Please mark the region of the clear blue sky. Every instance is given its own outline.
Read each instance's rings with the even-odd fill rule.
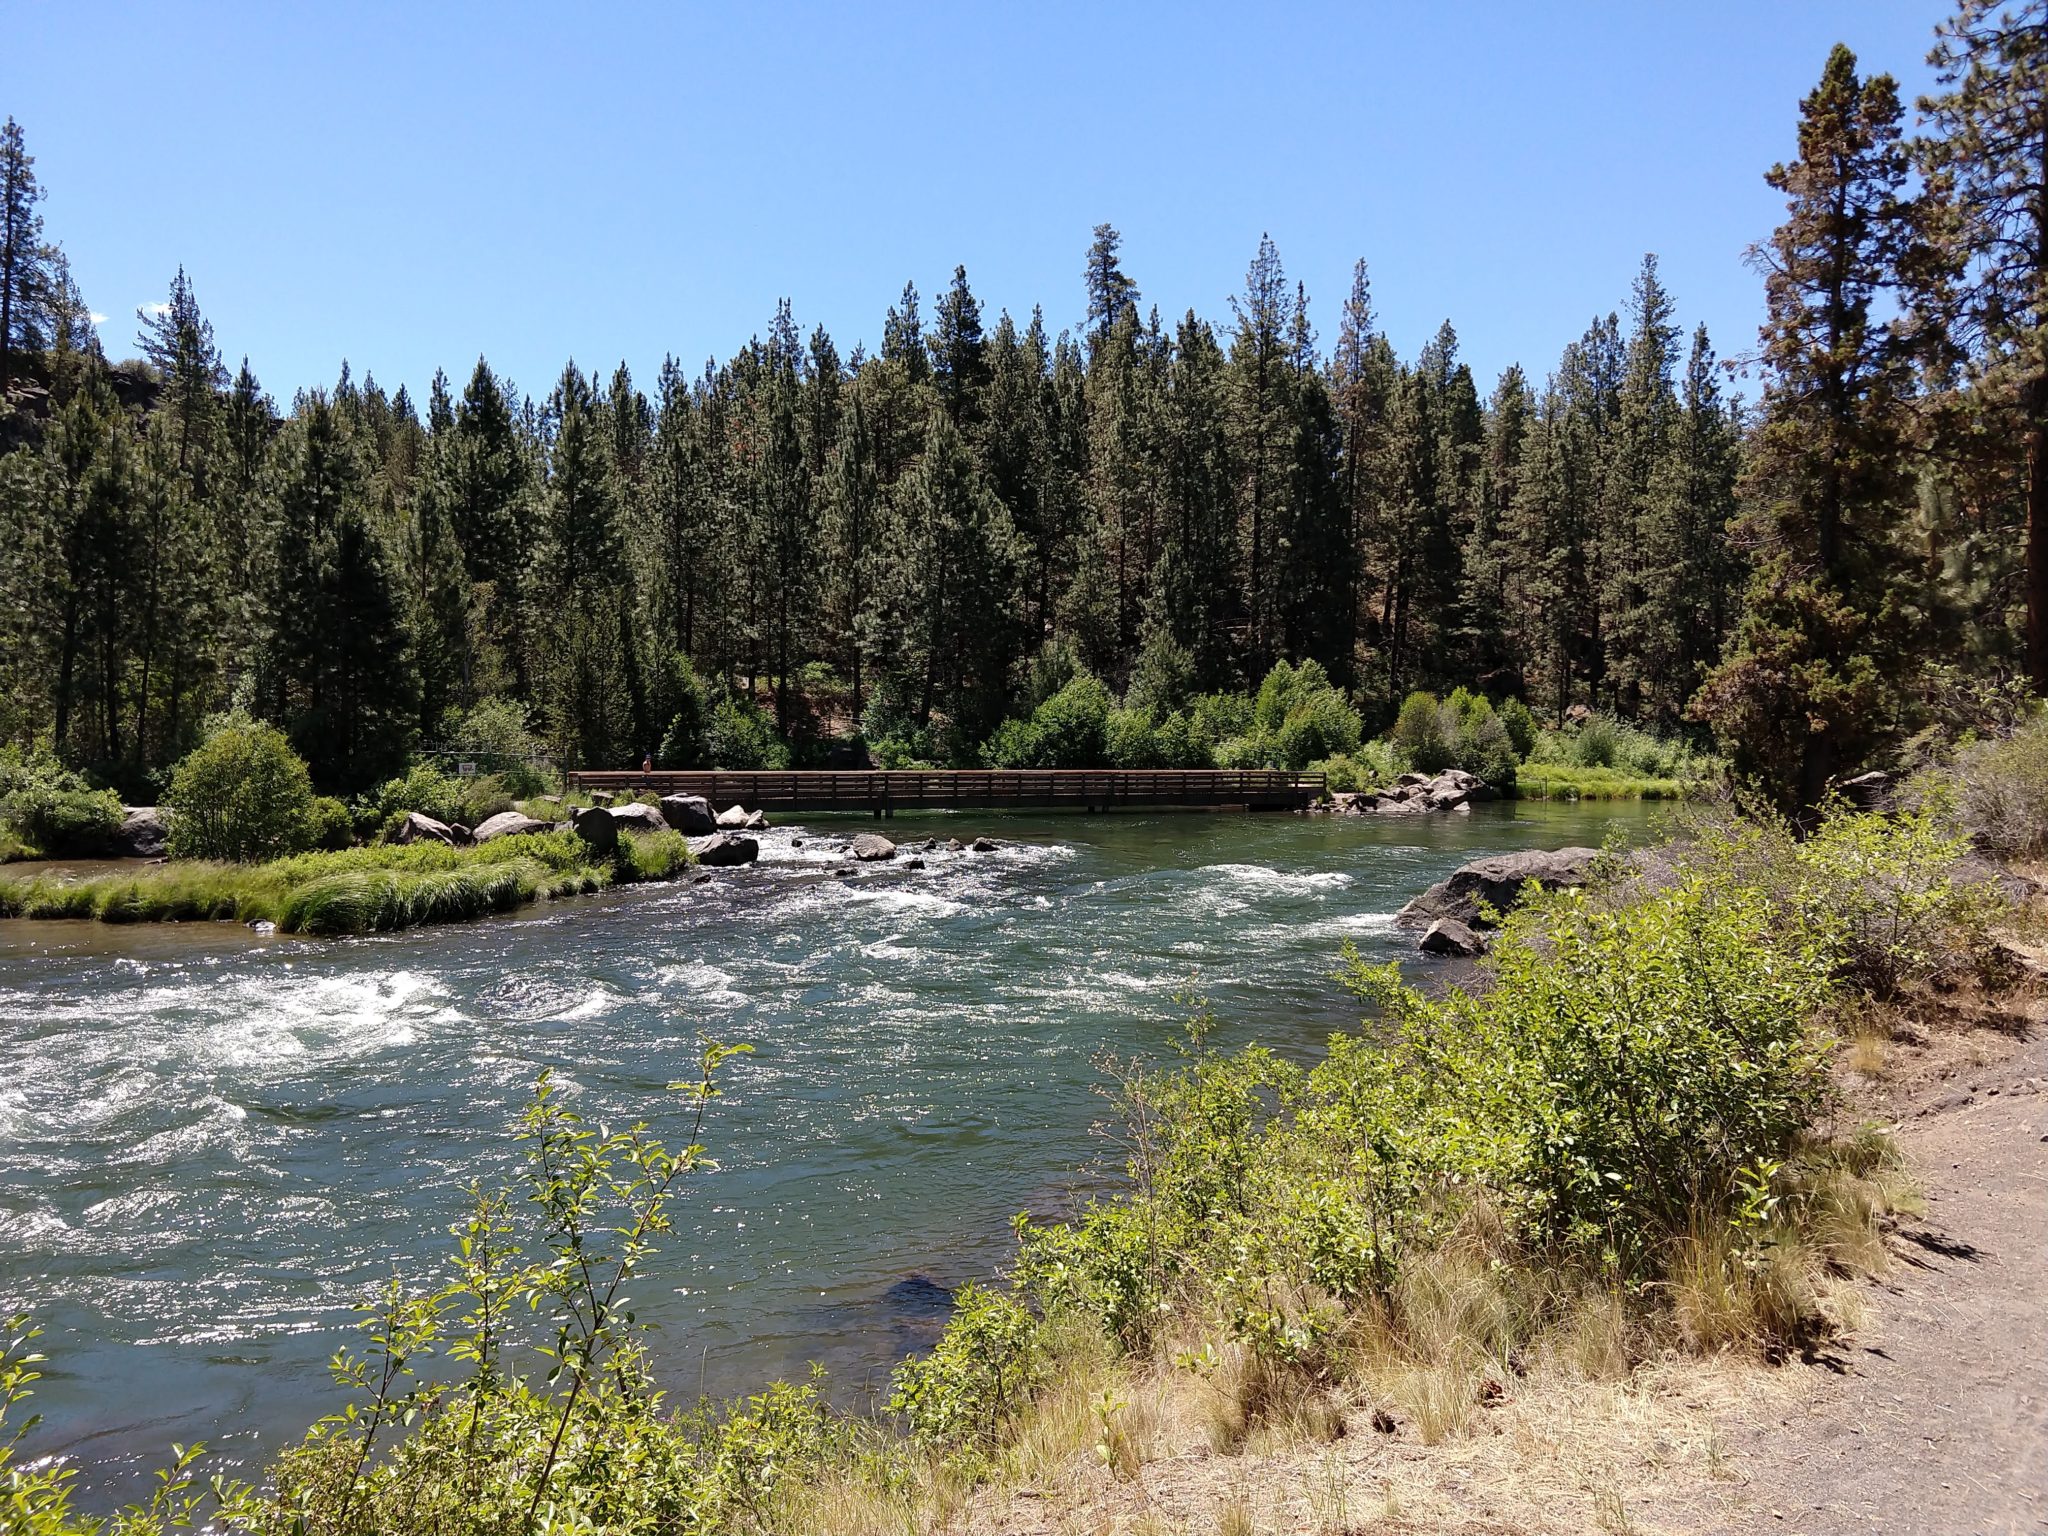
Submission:
[[[626,360],[644,385],[670,350],[693,368],[762,330],[785,294],[804,329],[823,321],[842,345],[879,341],[882,312],[911,277],[929,300],[962,261],[989,317],[1042,302],[1055,330],[1081,318],[1080,266],[1093,224],[1114,221],[1146,303],[1222,319],[1263,230],[1308,289],[1327,345],[1355,257],[1368,259],[1384,328],[1407,357],[1449,316],[1484,387],[1513,359],[1541,376],[1592,315],[1621,305],[1642,252],[1658,251],[1685,322],[1707,320],[1725,356],[1753,342],[1759,290],[1741,255],[1778,214],[1760,173],[1790,151],[1796,106],[1838,38],[1916,94],[1941,0],[1768,0],[1217,5],[547,4],[113,4],[90,0],[11,0],[0,12],[0,110],[21,120],[45,187],[47,230],[65,245],[111,357],[132,355],[135,306],[160,299],[182,261],[231,363],[245,354],[275,396],[334,378],[342,359],[420,394],[438,364],[460,381],[480,351],[527,390],[542,391],[571,354],[587,369]]]

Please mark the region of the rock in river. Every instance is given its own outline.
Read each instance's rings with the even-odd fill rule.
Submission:
[[[575,831],[597,852],[604,853],[616,850],[619,834],[619,823],[606,807],[594,806],[575,812],[572,824]]]
[[[718,832],[692,847],[699,864],[708,867],[726,867],[756,862],[760,847],[756,839]]]
[[[1445,918],[1472,928],[1490,926],[1480,909],[1483,902],[1502,914],[1516,905],[1525,884],[1532,881],[1547,890],[1583,885],[1589,878],[1600,851],[1591,848],[1575,847],[1552,851],[1534,850],[1490,856],[1467,864],[1405,905],[1396,916],[1399,926],[1422,930]]]
[[[881,835],[869,832],[862,832],[851,838],[847,851],[856,861],[869,862],[893,859],[897,852],[897,845]]]
[[[642,803],[632,802],[609,807],[609,813],[622,830],[641,832],[658,832],[668,830],[669,825],[660,810]]]
[[[1454,919],[1444,918],[1432,923],[1419,942],[1419,946],[1425,953],[1455,957],[1474,957],[1484,954],[1487,949],[1487,941],[1465,924]]]
[[[663,815],[670,827],[689,836],[709,835],[717,830],[717,821],[704,797],[689,795],[669,795],[661,798],[660,807]]]

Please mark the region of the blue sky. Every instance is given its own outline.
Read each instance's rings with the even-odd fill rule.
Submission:
[[[1657,251],[1686,323],[1706,319],[1725,355],[1752,343],[1760,296],[1741,253],[1778,215],[1761,172],[1790,151],[1796,106],[1838,38],[1916,94],[1941,0],[1638,0],[1634,3],[950,5],[120,4],[83,0],[13,0],[0,20],[0,111],[20,119],[44,184],[47,230],[64,244],[111,356],[132,354],[135,306],[160,299],[182,261],[232,363],[246,353],[273,394],[332,380],[342,361],[420,394],[438,364],[460,381],[480,351],[527,390],[543,390],[568,356],[604,370],[623,358],[645,385],[670,350],[693,368],[764,329],[780,296],[842,344],[879,341],[882,313],[910,277],[930,299],[962,261],[989,317],[1043,303],[1054,329],[1080,321],[1082,258],[1094,223],[1114,221],[1146,303],[1221,319],[1263,230],[1309,289],[1321,335],[1331,341],[1354,258],[1368,259],[1383,327],[1407,357],[1450,317],[1484,386],[1515,359],[1540,376],[1593,315],[1621,305],[1642,252]]]

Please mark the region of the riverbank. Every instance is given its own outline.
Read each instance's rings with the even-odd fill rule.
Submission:
[[[106,923],[221,921],[272,924],[279,932],[330,935],[385,932],[426,924],[454,922],[621,884],[673,879],[692,865],[688,843],[676,832],[625,833],[610,853],[599,853],[573,832],[559,831],[506,837],[460,848],[429,842],[307,853],[256,864],[237,865],[195,860],[119,866],[104,873],[0,877],[0,918],[97,920]]]

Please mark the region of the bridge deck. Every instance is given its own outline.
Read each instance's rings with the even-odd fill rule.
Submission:
[[[1325,775],[1272,770],[1025,770],[619,771],[575,771],[565,776],[571,790],[700,795],[718,809],[738,803],[750,809],[869,812],[883,816],[898,810],[970,808],[1105,810],[1128,807],[1203,809],[1290,810],[1303,808],[1324,794]]]

